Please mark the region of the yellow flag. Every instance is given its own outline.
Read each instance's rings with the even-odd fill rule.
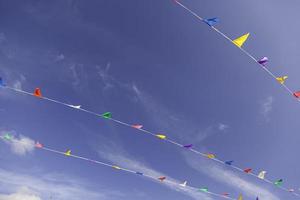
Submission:
[[[65,153],[66,156],[71,156],[71,150],[67,150]]]
[[[207,157],[210,159],[214,159],[215,157],[215,155],[213,154],[207,154]]]
[[[166,139],[166,136],[164,135],[157,134],[159,135],[155,135],[160,139]]]
[[[243,200],[243,196],[241,195],[239,195],[238,200]]]
[[[248,33],[244,35],[234,40],[233,39],[233,43],[237,46],[241,48],[248,38],[250,34],[251,33]]]
[[[284,84],[286,79],[289,77],[287,76],[283,76],[281,77],[277,77],[276,79],[280,84]]]
[[[117,166],[111,166],[115,169],[120,170],[121,168]]]

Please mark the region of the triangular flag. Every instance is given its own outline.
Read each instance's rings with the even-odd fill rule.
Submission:
[[[244,170],[245,173],[249,173],[253,170],[251,168],[247,168],[245,169]]]
[[[292,192],[296,192],[294,191],[296,190],[292,189],[287,190],[292,193]]]
[[[230,194],[226,192],[221,195],[228,197],[229,195]]]
[[[164,135],[158,134],[159,135],[155,135],[160,139],[166,139],[166,136]]]
[[[251,33],[248,33],[244,35],[234,40],[233,39],[233,43],[237,46],[241,48],[245,42],[248,38],[250,34]]]
[[[160,181],[163,181],[167,178],[163,176],[158,178]]]
[[[188,145],[183,145],[183,147],[189,149],[193,147],[193,144],[186,144]]]
[[[135,124],[136,125],[132,125],[132,127],[138,129],[142,129],[143,125]]]
[[[280,84],[284,84],[286,79],[289,77],[287,76],[283,76],[281,77],[277,77],[276,79]]]
[[[258,178],[263,179],[264,179],[267,172],[266,171],[262,171],[258,174]]]
[[[64,154],[67,156],[71,156],[71,150],[67,150]]]
[[[140,172],[136,172],[137,175],[142,175],[144,174]]]
[[[228,161],[225,161],[225,164],[228,165],[232,165],[234,161],[232,160]]]
[[[71,107],[76,109],[80,109],[81,107],[81,105],[68,105]]]
[[[218,22],[220,21],[220,19],[215,17],[213,18],[205,19],[203,20],[207,25],[212,26]]]
[[[9,140],[13,139],[12,138],[12,136],[8,134],[5,134],[4,137],[4,139]]]
[[[41,143],[37,142],[36,141],[35,147],[38,148],[43,148],[43,145]]]
[[[102,116],[103,118],[107,119],[111,119],[112,115],[110,112],[105,112],[107,113],[103,113]]]
[[[238,200],[243,200],[243,196],[241,195],[239,195]]]
[[[208,192],[208,188],[206,187],[198,189],[203,192]]]
[[[266,65],[269,60],[267,57],[264,57],[257,61],[258,63],[264,66],[266,66]]]
[[[281,179],[278,180],[273,183],[277,186],[281,186],[283,182],[283,180]]]
[[[34,96],[41,98],[42,96],[41,89],[40,88],[36,88],[34,91]]]
[[[296,91],[298,92],[294,92],[293,94],[296,98],[300,98],[300,91]]]
[[[118,166],[111,166],[115,169],[119,170],[122,169]]]
[[[214,154],[207,154],[206,156],[208,157],[206,158],[213,159],[216,157]]]
[[[187,183],[187,181],[185,181],[181,184],[179,184],[180,186],[185,187],[186,187]]]

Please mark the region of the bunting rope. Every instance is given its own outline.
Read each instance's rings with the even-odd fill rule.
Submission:
[[[177,0],[172,0],[200,21],[205,23],[224,38],[236,46],[247,56],[253,61],[261,67],[267,73],[278,82],[279,82],[286,91],[290,94],[296,97],[298,101],[300,101],[299,96],[300,98],[300,91],[294,92],[285,84],[285,80],[289,77],[287,76],[278,77],[267,68],[266,67],[266,63],[268,62],[268,58],[266,57],[261,58],[263,59],[256,59],[255,57],[242,47],[242,46],[247,39],[249,35],[249,33],[238,38],[234,40],[231,39],[231,38],[221,31],[214,26],[213,26],[217,21],[218,23],[218,18],[205,19],[201,17],[193,11],[183,4]]]
[[[74,109],[102,118],[109,120],[121,125],[126,126],[147,134],[164,141],[182,148],[213,161],[226,166],[230,168],[243,173],[243,174],[247,174],[260,180],[277,187],[282,190],[290,193],[296,196],[300,197],[300,194],[296,193],[294,189],[286,188],[282,186],[284,180],[280,179],[274,182],[270,180],[265,177],[267,171],[262,171],[258,174],[255,174],[251,168],[243,169],[233,164],[233,160],[224,161],[216,158],[215,154],[207,153],[203,153],[193,148],[193,144],[181,144],[169,138],[165,135],[161,134],[157,134],[148,130],[144,129],[142,125],[137,124],[133,125],[119,120],[112,117],[112,113],[108,112],[101,114],[85,109],[84,109],[79,105],[77,106],[43,96],[40,89],[38,88],[35,89],[34,93],[32,93],[22,90],[7,86],[6,84],[2,83],[0,86],[1,87],[8,89],[15,92],[35,97],[44,100],[65,106]]]
[[[107,167],[117,170],[123,171],[132,174],[143,176],[157,182],[164,183],[168,183],[172,185],[177,185],[182,187],[183,188],[188,188],[196,192],[201,192],[217,197],[233,200],[238,200],[240,199],[236,199],[229,196],[229,193],[225,193],[221,194],[209,191],[207,187],[199,188],[199,189],[193,186],[189,185],[187,185],[187,180],[183,183],[178,183],[174,181],[170,180],[166,177],[165,176],[155,177],[155,176],[144,173],[145,172],[136,171],[116,165],[96,160],[81,156],[73,154],[70,149],[65,152],[57,150],[47,147],[42,144],[36,141],[35,145],[35,149],[38,149],[50,152],[59,155],[70,157],[81,160],[89,162]],[[5,141],[10,142],[19,143],[21,144],[22,142],[16,140],[12,140],[12,136],[8,134],[4,135],[0,135],[0,138]]]

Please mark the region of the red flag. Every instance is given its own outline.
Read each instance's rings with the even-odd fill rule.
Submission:
[[[297,98],[300,98],[300,91],[298,91],[292,94]]]
[[[41,98],[42,96],[40,88],[36,88],[34,92],[34,96]]]
[[[163,181],[167,178],[163,176],[158,178],[160,181]]]
[[[250,168],[248,168],[244,170],[245,173],[249,173],[253,170]]]

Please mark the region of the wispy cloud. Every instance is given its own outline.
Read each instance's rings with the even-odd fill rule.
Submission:
[[[22,90],[22,86],[25,81],[26,81],[26,77],[24,75],[20,74],[19,78],[14,80],[13,83],[13,87],[16,89]]]
[[[2,31],[0,34],[0,44],[7,40],[5,35]]]
[[[120,145],[116,145],[116,143],[111,141],[108,146],[106,146],[102,144],[100,148],[99,145],[96,150],[101,157],[110,161],[116,164],[129,169],[142,172],[153,177],[167,176],[166,177],[172,182],[164,182],[162,185],[167,187],[172,190],[179,192],[192,198],[195,199],[212,200],[212,198],[208,195],[199,192],[197,188],[194,188],[189,186],[183,187],[179,185],[183,181],[180,181],[154,169],[150,167],[146,164],[135,159],[126,152]],[[154,182],[161,184],[158,180]]]
[[[266,121],[269,121],[270,120],[270,116],[269,116],[273,108],[273,106],[274,98],[271,96],[268,97],[261,102],[260,109],[260,113],[262,114]]]
[[[277,200],[281,199],[268,190],[263,188],[262,186],[246,180],[235,173],[235,172],[225,169],[218,165],[210,163],[203,163],[196,158],[185,154],[186,156],[187,163],[194,169],[207,175],[211,178],[223,184],[226,184],[231,187],[238,190],[239,191],[245,195],[253,199],[258,196],[262,199],[267,200]]]
[[[188,116],[183,116],[176,113],[170,110],[164,105],[160,103],[154,98],[146,92],[141,90],[136,84],[132,84],[131,88],[139,102],[144,109],[145,113],[154,124],[159,128],[165,131],[170,131],[169,134],[173,134],[172,137],[176,137],[185,142],[191,142],[189,138],[193,138],[193,143],[195,144],[201,142],[207,138],[217,133],[224,132],[229,129],[229,125],[221,122],[209,125],[204,125],[200,123],[188,118]]]
[[[103,90],[107,90],[113,88],[117,82],[109,73],[109,71],[111,67],[111,63],[109,62],[108,62],[105,67],[97,66],[96,67],[99,76],[104,85],[104,86]]]
[[[35,143],[34,140],[31,139],[22,135],[18,136],[14,136],[12,135],[10,140],[5,142],[10,146],[12,152],[18,155],[23,156],[34,151],[35,145],[34,147]],[[1,135],[4,135],[8,132],[6,131],[1,131]],[[11,132],[10,130],[9,132]]]
[[[93,190],[89,189],[90,185],[83,180],[61,174],[44,174],[28,175],[23,173],[21,174],[17,172],[11,172],[0,168],[0,187],[2,192],[8,193],[8,195],[0,194],[0,199],[7,200],[25,200],[27,196],[30,200],[49,199],[51,196],[53,199],[66,200],[80,200],[84,199],[95,200],[120,199],[123,195],[121,192],[98,187],[97,190]]]
[[[60,54],[56,56],[54,60],[56,62],[63,61],[65,58],[64,54]]]
[[[226,131],[229,127],[229,125],[223,123],[219,123],[218,125],[218,129],[221,131]]]

